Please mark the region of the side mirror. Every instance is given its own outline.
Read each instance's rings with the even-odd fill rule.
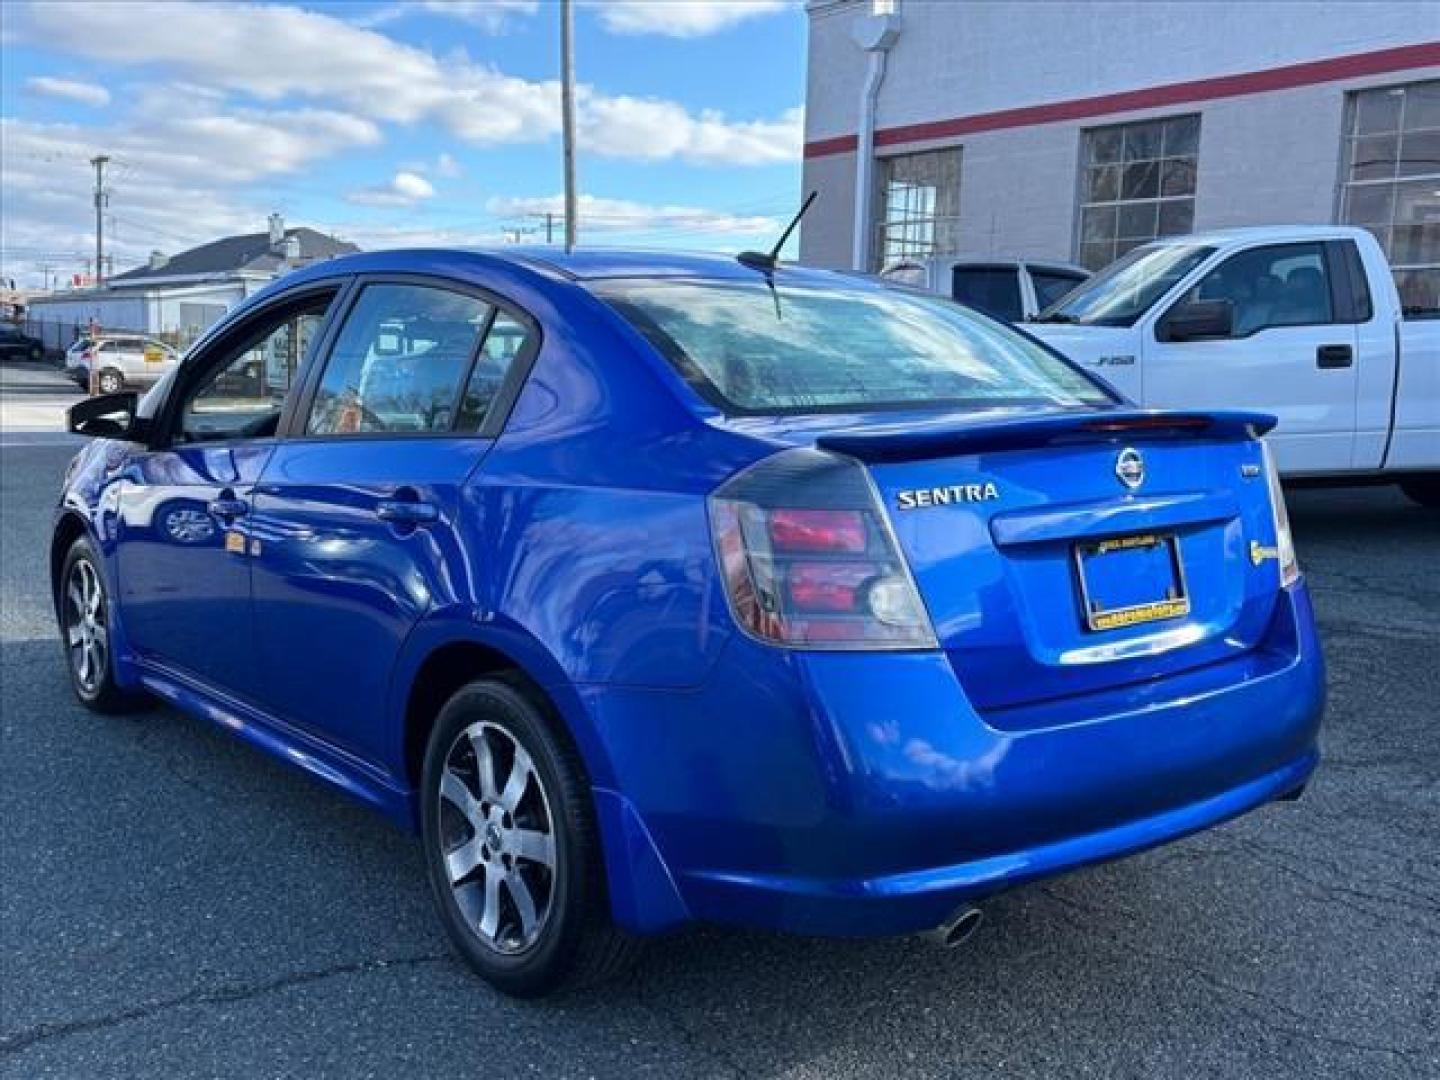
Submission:
[[[1234,317],[1233,303],[1227,299],[1184,303],[1171,310],[1162,323],[1159,336],[1162,341],[1176,342],[1230,337],[1233,331]]]
[[[138,395],[132,390],[117,393],[100,395],[78,402],[67,410],[67,430],[85,436],[138,441],[144,441],[143,422],[136,418]]]

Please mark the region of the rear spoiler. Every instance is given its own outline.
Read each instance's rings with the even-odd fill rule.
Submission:
[[[906,461],[984,450],[1006,450],[1076,442],[1113,442],[1140,438],[1155,439],[1193,437],[1229,439],[1254,439],[1275,427],[1275,416],[1247,411],[1119,410],[1030,414],[980,419],[956,413],[904,424],[870,426],[828,433],[817,438],[817,447],[873,463]]]

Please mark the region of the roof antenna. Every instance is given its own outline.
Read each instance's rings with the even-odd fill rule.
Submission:
[[[817,197],[819,192],[812,190],[769,253],[746,251],[739,254],[736,259],[744,265],[767,274],[771,273],[778,267],[778,254]]]

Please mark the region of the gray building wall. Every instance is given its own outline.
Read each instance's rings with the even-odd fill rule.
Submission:
[[[887,129],[1133,91],[1440,41],[1440,3],[1181,3],[1139,2],[1053,3],[898,0],[902,26],[878,100],[876,127],[882,142]],[[1088,127],[1197,112],[1202,116],[1195,212],[1195,229],[1257,224],[1328,223],[1335,219],[1346,94],[1352,90],[1440,77],[1440,64],[1297,87],[992,130],[920,142],[877,146],[877,156],[950,146],[961,146],[959,255],[1013,255],[1069,259],[1076,256],[1076,214],[1081,132]],[[819,266],[848,266],[852,244],[855,158],[853,150],[817,155],[814,143],[854,135],[867,59],[849,36],[854,19],[870,12],[870,0],[810,0],[804,186],[822,194],[802,227],[801,260]]]

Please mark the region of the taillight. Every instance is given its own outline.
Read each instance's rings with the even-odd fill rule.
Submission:
[[[749,468],[720,487],[709,499],[712,532],[727,594],[735,619],[756,638],[786,646],[831,649],[921,649],[938,647],[930,621],[865,469],[852,459],[809,449],[783,451]]]
[[[1276,536],[1276,549],[1279,565],[1281,587],[1288,586],[1296,582],[1300,576],[1298,561],[1294,546],[1283,489],[1275,462],[1269,444],[1262,441],[1262,449]]]

